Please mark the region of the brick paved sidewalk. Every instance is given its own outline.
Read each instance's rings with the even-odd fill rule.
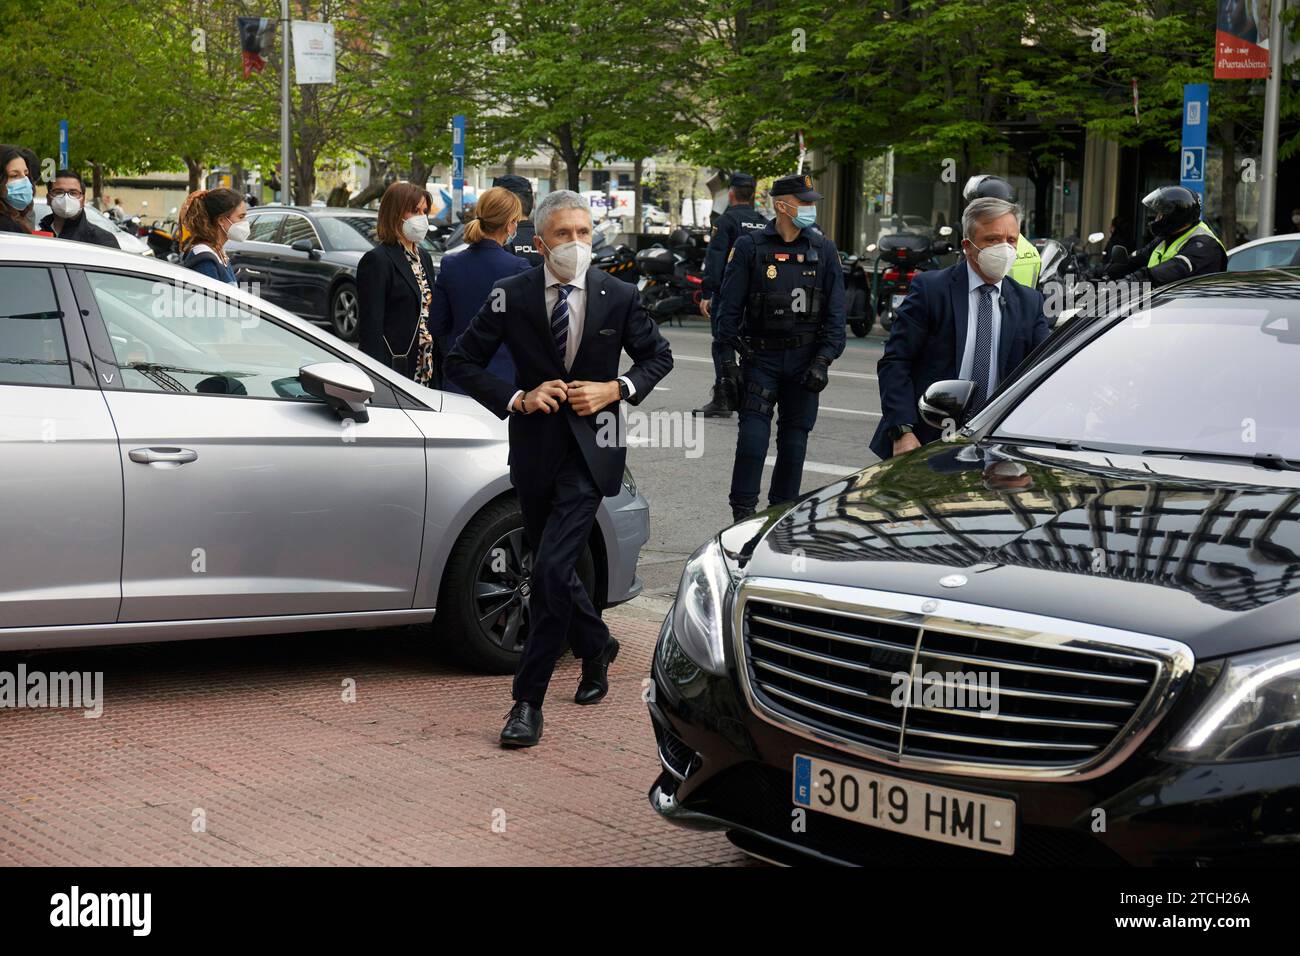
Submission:
[[[509,678],[468,675],[413,634],[351,632],[61,652],[31,656],[0,655],[0,670],[104,671],[104,715],[88,720],[80,711],[0,709],[0,864],[47,865],[316,865],[717,865],[747,861],[721,834],[686,831],[659,821],[644,796],[659,767],[641,691],[658,625],[615,611],[608,620],[624,648],[611,671],[612,693],[600,706],[581,708],[571,702],[580,667],[569,657],[558,668],[547,705],[543,744],[529,751],[502,751],[495,742],[509,705]],[[342,701],[344,680],[355,679],[356,703]],[[192,832],[197,818],[206,822],[206,832]]]

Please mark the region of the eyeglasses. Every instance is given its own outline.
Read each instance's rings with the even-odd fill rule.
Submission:
[[[79,199],[83,198],[84,194],[81,190],[75,190],[51,189],[49,193],[50,198],[58,198],[64,196],[70,196]]]

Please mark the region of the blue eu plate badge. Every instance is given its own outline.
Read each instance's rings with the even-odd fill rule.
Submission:
[[[810,758],[803,756],[795,756],[794,788],[794,803],[806,806],[811,806],[811,777],[812,767]]]

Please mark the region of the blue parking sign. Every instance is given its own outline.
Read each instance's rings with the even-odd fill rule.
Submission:
[[[1205,167],[1209,113],[1209,85],[1203,84],[1185,84],[1182,132],[1182,147],[1179,162],[1180,184],[1204,197]]]

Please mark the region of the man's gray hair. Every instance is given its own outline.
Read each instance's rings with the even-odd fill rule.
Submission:
[[[979,223],[985,223],[1014,212],[1018,225],[1023,222],[1024,211],[1018,204],[994,197],[976,198],[968,204],[962,214],[962,237],[973,240],[975,227]]]
[[[581,209],[587,212],[590,220],[591,210],[588,200],[576,192],[569,190],[557,190],[547,194],[535,208],[533,220],[536,234],[544,237],[547,219],[552,212],[561,209]]]

